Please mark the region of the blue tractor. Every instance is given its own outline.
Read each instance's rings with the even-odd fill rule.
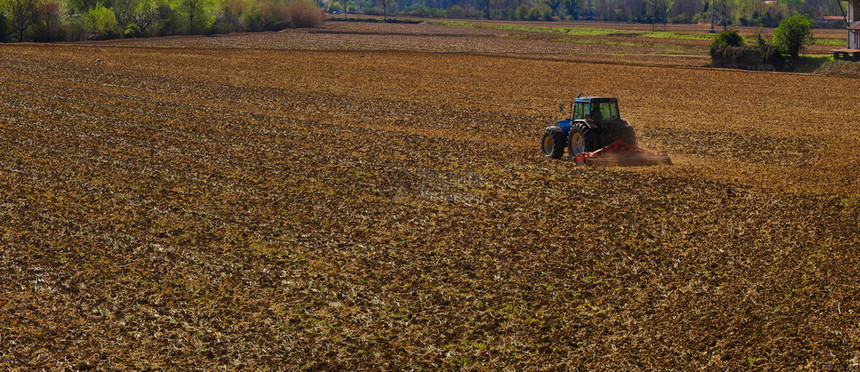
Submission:
[[[571,159],[575,159],[580,164],[601,164],[636,165],[670,163],[669,157],[663,152],[653,152],[638,147],[634,129],[628,122],[620,117],[617,99],[604,97],[578,97],[572,104],[570,117],[559,121],[556,125],[546,128],[541,141],[541,148],[544,155],[549,158],[556,159],[562,158],[566,147]]]

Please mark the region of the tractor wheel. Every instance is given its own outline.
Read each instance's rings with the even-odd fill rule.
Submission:
[[[575,157],[579,154],[585,152],[592,152],[598,150],[597,145],[598,141],[596,133],[585,125],[580,124],[571,128],[570,134],[568,140],[568,151],[571,158]]]
[[[551,127],[546,130],[541,141],[541,150],[545,156],[554,159],[560,159],[564,152],[565,142],[564,133],[562,129],[558,127]]]
[[[620,129],[618,133],[617,140],[620,140],[634,146],[638,145],[637,144],[636,136],[633,127],[628,125]]]

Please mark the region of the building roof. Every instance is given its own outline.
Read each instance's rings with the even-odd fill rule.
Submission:
[[[850,30],[860,30],[860,21],[856,21],[858,22],[854,22],[847,28]]]

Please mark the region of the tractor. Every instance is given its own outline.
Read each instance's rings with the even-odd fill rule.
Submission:
[[[633,165],[670,164],[671,162],[666,152],[656,152],[643,149],[637,146],[636,136],[633,127],[619,115],[618,102],[616,98],[598,97],[578,97],[571,105],[571,116],[546,129],[541,140],[541,150],[546,157],[554,159],[562,159],[566,147],[570,158],[581,164],[610,165]],[[560,108],[563,113],[565,105],[562,104]]]

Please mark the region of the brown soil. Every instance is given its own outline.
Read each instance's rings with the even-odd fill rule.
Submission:
[[[857,369],[860,362],[860,261],[858,257],[858,158],[854,146],[860,132],[860,112],[847,110],[845,100],[860,89],[860,80],[811,75],[714,70],[609,58],[619,48],[557,56],[552,42],[473,35],[470,30],[426,29],[424,25],[395,25],[379,38],[371,33],[327,33],[323,30],[64,45],[0,45],[0,239],[0,368],[7,369],[401,369],[739,369],[751,366],[767,368]],[[623,114],[635,125],[643,146],[668,151],[676,165],[638,168],[586,168],[540,156],[538,136],[558,115],[555,107],[580,92],[619,97]],[[424,38],[466,47],[455,54],[423,50]]]

